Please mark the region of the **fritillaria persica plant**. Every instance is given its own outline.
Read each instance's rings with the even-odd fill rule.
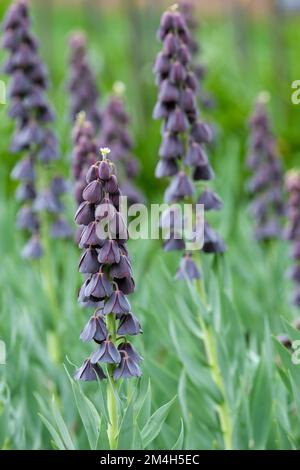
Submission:
[[[108,430],[110,444],[113,449],[116,445],[118,421],[115,390],[118,380],[139,377],[141,373],[140,364],[141,358],[127,337],[141,334],[141,328],[139,322],[132,312],[127,296],[133,292],[135,287],[130,260],[126,244],[128,236],[127,230],[119,210],[119,203],[120,191],[114,165],[108,158],[109,149],[103,147],[101,159],[89,167],[86,176],[86,186],[82,192],[83,201],[76,212],[75,219],[76,223],[83,227],[81,234],[79,245],[83,251],[79,264],[79,271],[84,274],[85,279],[79,293],[79,302],[84,305],[94,307],[94,312],[82,331],[80,337],[83,342],[95,342],[97,347],[74,374],[77,380],[89,381],[108,378],[108,407],[110,415],[110,424]]]

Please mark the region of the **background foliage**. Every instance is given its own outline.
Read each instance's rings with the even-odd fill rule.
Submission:
[[[255,96],[263,89],[271,93],[271,114],[286,169],[298,165],[300,148],[299,127],[300,109],[290,103],[291,82],[300,77],[298,54],[300,39],[299,16],[237,17],[233,14],[206,18],[198,11],[202,26],[198,33],[208,71],[205,87],[216,98],[216,108],[204,114],[215,126],[217,137],[211,149],[211,159],[217,176],[215,184],[224,201],[224,209],[216,220],[229,248],[223,259],[217,261],[208,257],[204,260],[205,279],[209,294],[208,311],[199,301],[193,287],[175,283],[172,277],[177,261],[174,255],[163,253],[157,241],[132,241],[129,247],[133,261],[137,287],[132,304],[142,322],[144,333],[137,343],[144,356],[143,377],[136,387],[124,384],[121,394],[122,422],[120,448],[223,448],[223,441],[215,410],[220,398],[210,376],[204,353],[199,315],[208,316],[217,342],[217,351],[234,425],[233,446],[242,449],[287,449],[300,447],[300,367],[292,364],[290,354],[273,337],[286,330],[296,340],[300,334],[289,326],[298,313],[289,304],[290,287],[284,275],[289,264],[287,243],[280,242],[268,247],[259,246],[252,240],[252,223],[246,209],[244,157],[247,143],[247,121]],[[23,261],[19,254],[22,236],[15,228],[16,205],[13,194],[14,186],[9,176],[16,159],[9,152],[12,124],[6,117],[6,107],[0,107],[0,245],[1,249],[0,336],[7,345],[7,364],[0,366],[0,448],[107,448],[105,433],[106,413],[102,387],[96,383],[79,385],[69,378],[88,350],[77,338],[88,314],[77,306],[76,294],[80,279],[77,269],[79,253],[74,244],[52,243],[52,278],[60,307],[55,316],[42,282],[41,267]],[[84,7],[51,6],[47,12],[44,2],[34,2],[34,26],[41,42],[42,54],[49,67],[52,85],[50,95],[57,112],[57,130],[61,143],[61,170],[69,177],[71,148],[66,87],[68,33],[79,27],[86,31],[90,47],[90,55],[104,103],[114,81],[121,80],[126,84],[128,106],[132,119],[132,130],[142,168],[139,183],[152,203],[161,201],[165,183],[154,179],[160,137],[159,124],[150,118],[157,91],[153,82],[152,65],[159,46],[155,37],[161,11],[157,8],[141,9],[126,1],[119,10],[94,8],[94,2]],[[71,194],[67,202],[70,221],[75,213]],[[4,11],[6,2],[0,2],[0,16]]]

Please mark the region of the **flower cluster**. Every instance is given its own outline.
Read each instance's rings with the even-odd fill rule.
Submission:
[[[197,85],[197,79],[191,67],[190,45],[191,37],[186,23],[183,14],[175,9],[171,9],[162,15],[158,36],[163,43],[163,48],[156,58],[154,69],[159,90],[158,100],[154,109],[153,118],[164,120],[162,131],[162,141],[159,151],[160,160],[156,168],[156,178],[167,177],[174,177],[165,193],[165,202],[170,203],[182,201],[204,204],[205,211],[221,208],[222,204],[217,194],[206,187],[197,199],[195,182],[211,180],[214,175],[204,146],[211,141],[211,132],[209,126],[200,120],[196,99]],[[225,249],[224,242],[206,221],[204,229],[204,242],[203,251],[207,253],[222,253]],[[200,273],[194,261],[191,253],[187,252],[184,255],[176,277],[193,279],[200,277]],[[165,250],[181,250],[186,246],[183,239],[174,243],[173,236],[171,232],[171,238],[165,244]]]
[[[251,195],[253,200],[250,206],[250,212],[256,221],[255,238],[260,241],[265,241],[281,237],[282,235],[281,219],[284,214],[285,210],[283,191],[283,172],[281,162],[277,152],[276,143],[271,131],[269,119],[266,108],[267,94],[261,94],[256,103],[255,109],[250,121],[251,135],[250,133],[249,153],[247,159],[247,166],[254,173],[247,185],[248,190]]]
[[[95,310],[82,332],[80,338],[85,342],[94,340],[98,347],[75,373],[75,378],[87,381],[106,378],[106,374],[99,364],[107,364],[107,373],[115,380],[122,378],[138,377],[142,374],[139,365],[141,358],[126,337],[128,335],[136,335],[142,332],[137,318],[133,315],[127,296],[133,292],[135,287],[131,265],[126,245],[128,235],[126,226],[119,211],[119,203],[120,191],[114,165],[106,158],[109,149],[101,149],[102,159],[91,166],[86,175],[87,184],[83,192],[83,201],[76,212],[75,219],[76,223],[84,226],[81,236],[79,246],[83,251],[79,264],[79,271],[85,275],[85,280],[79,292],[79,302],[84,305],[93,306]]]
[[[103,119],[99,142],[100,147],[107,144],[111,150],[120,178],[122,194],[128,198],[129,204],[139,203],[143,202],[144,198],[142,194],[137,188],[134,183],[134,179],[139,173],[139,165],[138,161],[133,154],[133,142],[128,129],[129,119],[122,96],[124,92],[124,84],[118,81],[114,86],[113,92],[103,112]]]
[[[87,54],[86,39],[83,33],[79,32],[72,33],[69,43],[70,47],[70,76],[68,86],[71,98],[71,116],[73,121],[75,121],[77,114],[82,111],[85,111],[87,118],[93,125],[96,133],[98,132],[101,124],[101,112],[98,104],[99,98],[99,94],[95,78],[88,62]]]
[[[193,61],[192,68],[200,84],[205,77],[206,73],[206,68],[203,64],[199,62],[198,57],[201,50],[198,41],[196,40],[196,36],[199,26],[197,19],[195,8],[195,3],[189,0],[181,0],[179,3],[179,9],[183,15],[190,33],[189,44],[189,48]],[[214,106],[214,101],[209,94],[204,92],[202,88],[199,91],[200,101],[202,105],[206,110]]]
[[[293,265],[288,274],[295,284],[295,293],[293,298],[293,302],[296,306],[300,306],[300,171],[293,170],[288,172],[286,178],[286,187],[289,197],[287,207],[288,226],[286,232],[286,237],[291,243],[291,257],[293,261]]]
[[[25,0],[19,0],[10,7],[4,20],[2,45],[10,53],[3,70],[11,77],[8,95],[10,100],[8,115],[16,121],[16,129],[12,140],[11,149],[12,153],[26,152],[25,156],[18,162],[12,172],[12,177],[20,182],[16,195],[22,206],[17,217],[17,226],[31,233],[31,237],[23,249],[22,253],[24,257],[33,258],[41,257],[43,251],[40,239],[40,225],[38,213],[44,211],[52,215],[51,236],[56,237],[69,237],[72,231],[62,215],[63,207],[60,196],[67,190],[65,181],[59,176],[54,176],[46,188],[44,183],[39,188],[37,173],[40,166],[47,166],[59,156],[57,138],[48,125],[55,118],[45,95],[48,85],[46,69],[38,54],[38,43],[31,30],[28,6]]]

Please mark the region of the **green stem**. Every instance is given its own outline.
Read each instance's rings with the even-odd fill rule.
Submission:
[[[118,443],[118,414],[117,391],[117,386],[113,377],[114,365],[109,363],[108,368],[109,379],[107,385],[107,402],[109,421],[107,428],[107,433],[110,446],[110,449],[113,450],[117,449]],[[116,325],[115,318],[113,314],[109,314],[107,317],[107,328],[112,340],[115,344],[116,338]]]
[[[50,353],[54,362],[58,364],[62,356],[61,349],[61,341],[60,341],[57,333],[60,323],[60,311],[56,288],[54,281],[55,277],[55,272],[52,259],[52,254],[49,237],[49,216],[44,210],[40,214],[40,236],[43,249],[43,255],[40,263],[41,273],[40,273],[44,289],[45,292],[49,300],[49,304],[52,316],[52,330],[49,334]],[[46,174],[47,169],[40,164],[38,167],[38,176],[37,180],[38,190],[44,190],[48,183]]]
[[[230,409],[226,399],[226,393],[223,379],[218,360],[217,349],[214,339],[213,332],[211,326],[206,324],[201,315],[199,315],[199,321],[203,336],[204,345],[208,362],[213,380],[222,396],[222,400],[221,404],[217,405],[216,409],[219,416],[220,424],[223,437],[225,450],[232,450],[232,426]],[[201,300],[206,307],[208,306],[207,301],[205,287],[203,282],[201,279],[197,281],[197,287]]]

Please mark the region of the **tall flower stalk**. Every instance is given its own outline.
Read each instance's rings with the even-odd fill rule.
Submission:
[[[54,114],[47,100],[46,93],[48,86],[48,82],[46,69],[38,54],[38,42],[32,33],[28,6],[26,0],[21,0],[12,4],[4,18],[2,45],[10,53],[3,70],[11,77],[8,95],[10,100],[8,115],[17,123],[11,145],[11,152],[25,154],[12,171],[12,177],[20,182],[16,194],[17,199],[22,205],[17,216],[17,226],[29,232],[31,236],[21,252],[25,258],[38,258],[42,256],[49,235],[55,238],[65,238],[71,235],[70,226],[62,215],[64,207],[61,201],[61,196],[67,189],[65,181],[51,169],[51,163],[59,157],[59,151],[57,139],[49,125],[54,119]],[[48,178],[51,172],[53,177]]]
[[[153,114],[154,119],[163,119],[162,134],[162,141],[159,151],[160,160],[156,168],[156,174],[157,178],[172,177],[171,182],[165,193],[165,203],[192,203],[194,210],[196,203],[203,204],[205,211],[221,209],[222,203],[218,195],[207,187],[207,182],[211,180],[214,175],[204,146],[211,141],[211,132],[209,126],[200,120],[196,97],[198,83],[192,65],[190,48],[191,36],[183,14],[174,6],[164,13],[161,19],[158,35],[163,44],[163,50],[158,54],[154,67],[156,82],[159,87],[159,95]],[[229,450],[232,446],[232,426],[230,409],[228,404],[224,382],[218,359],[217,347],[211,324],[199,314],[199,321],[202,331],[205,350],[212,377],[222,397],[222,402],[216,406],[225,448]],[[177,227],[185,223],[169,211],[169,221],[171,221],[171,236],[166,242],[164,248],[168,251],[177,250],[185,252],[175,278],[194,281],[202,303],[210,310],[207,298],[199,261],[195,259],[195,251],[185,251],[186,239],[176,236]],[[203,253],[224,253],[225,245],[222,239],[205,220],[204,227],[204,244],[202,249]],[[200,190],[198,195],[195,187],[204,182],[204,186]]]
[[[91,165],[95,164],[98,159],[98,147],[95,138],[95,132],[92,123],[87,120],[85,112],[81,111],[77,116],[75,124],[73,128],[72,137],[73,142],[72,165],[72,176],[75,184],[73,189],[74,197],[77,207],[83,202],[83,198],[82,194],[86,184],[86,174]],[[83,226],[77,228],[76,237],[76,241],[78,242],[80,238]]]
[[[207,93],[205,93],[202,87],[203,80],[205,79],[206,73],[206,67],[199,61],[199,57],[201,50],[201,48],[197,39],[197,35],[199,28],[199,23],[197,20],[197,11],[195,6],[195,2],[191,0],[181,0],[178,4],[180,10],[183,15],[190,33],[190,37],[188,46],[191,54],[192,62],[192,68],[198,80],[199,85],[198,95],[202,106],[207,109],[211,108],[214,104],[214,101],[211,96]]]
[[[162,17],[158,35],[163,44],[163,49],[158,55],[155,63],[154,70],[159,88],[159,96],[152,115],[156,119],[163,119],[162,142],[159,151],[160,160],[156,168],[156,174],[157,178],[172,177],[171,182],[165,193],[165,202],[169,203],[188,202],[203,204],[205,211],[218,210],[222,207],[222,203],[217,194],[205,185],[197,196],[196,185],[213,179],[214,175],[204,145],[210,142],[211,134],[209,126],[200,120],[196,98],[197,86],[197,79],[191,68],[191,56],[189,50],[190,34],[183,16],[179,11],[169,10]],[[220,236],[205,221],[203,253],[223,253],[225,249],[224,243]],[[177,278],[199,279],[201,274],[194,261],[194,255],[190,252],[185,252],[177,274]],[[185,242],[176,237],[176,224],[174,224],[170,239],[165,244],[165,251],[184,250]]]
[[[84,111],[87,117],[94,127],[96,133],[99,131],[101,124],[101,113],[99,105],[99,91],[97,86],[96,79],[91,68],[88,60],[86,38],[84,33],[78,31],[73,33],[70,38],[69,44],[70,50],[70,74],[68,86],[70,97],[70,109],[72,121],[75,121],[79,112]]]
[[[109,99],[103,112],[103,123],[100,135],[99,142],[100,146],[107,145],[111,148],[113,158],[117,168],[122,192],[128,199],[129,204],[139,203],[143,202],[144,198],[141,192],[136,186],[134,181],[139,173],[139,163],[137,159],[133,154],[133,150],[134,144],[129,131],[129,116],[125,107],[124,97],[125,85],[121,82],[116,82],[113,88],[113,92]]]
[[[287,207],[287,211],[288,225],[286,231],[286,238],[291,242],[291,253],[292,265],[287,275],[293,280],[295,287],[295,292],[292,301],[295,306],[300,307],[300,172],[297,170],[290,170],[286,176],[286,187],[289,197]]]
[[[86,113],[82,111],[77,116],[73,129],[72,135],[74,150],[73,148],[72,161],[72,175],[75,182],[74,196],[77,206],[83,202],[82,192],[86,185],[86,174],[91,165],[95,163],[98,159],[98,154],[94,128],[91,122],[86,118]]]
[[[253,174],[249,180],[247,186],[249,192],[252,197],[252,202],[250,206],[250,212],[256,222],[255,237],[258,241],[265,242],[282,237],[282,221],[285,211],[283,188],[283,171],[281,161],[279,157],[275,138],[272,133],[266,105],[269,98],[267,93],[262,93],[257,100],[253,114],[250,121],[250,135],[249,150],[247,160],[247,165]]]
[[[109,149],[101,148],[102,158],[90,167],[86,175],[86,186],[82,192],[83,200],[76,213],[75,218],[76,223],[84,227],[80,239],[79,246],[83,251],[79,264],[79,271],[84,274],[85,280],[79,292],[79,302],[84,305],[94,307],[94,312],[82,331],[80,337],[82,341],[87,342],[94,341],[97,345],[96,350],[92,352],[75,374],[76,379],[86,381],[108,378],[107,391],[107,399],[109,416],[108,435],[110,446],[113,450],[117,447],[119,414],[116,394],[119,380],[134,377],[139,377],[141,373],[140,364],[141,358],[127,337],[140,334],[141,330],[139,322],[132,312],[127,296],[133,292],[135,287],[131,265],[126,244],[128,237],[128,232],[119,209],[121,191],[119,187],[114,165],[107,157]]]

